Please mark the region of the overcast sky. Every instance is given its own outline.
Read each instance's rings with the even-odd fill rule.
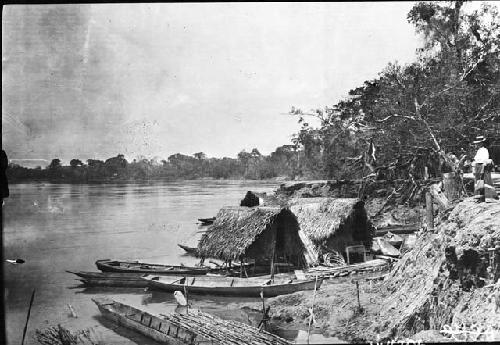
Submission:
[[[374,78],[388,62],[408,63],[415,60],[415,50],[421,43],[405,17],[413,4],[409,2],[366,3],[303,3],[143,4],[123,4],[8,6],[4,8],[2,22],[2,143],[10,158],[60,158],[66,161],[72,158],[108,158],[122,152],[129,160],[141,155],[166,158],[175,153],[192,154],[203,150],[209,157],[235,156],[239,151],[256,147],[267,155],[278,146],[290,143],[291,134],[298,130],[297,119],[284,115],[293,105],[305,109],[332,105],[365,80]]]

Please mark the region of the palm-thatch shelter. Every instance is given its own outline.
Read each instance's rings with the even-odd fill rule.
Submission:
[[[306,248],[306,253],[305,257],[309,265],[313,265],[318,264],[321,254],[328,252],[335,251],[345,256],[345,248],[350,245],[363,244],[366,248],[370,248],[373,235],[373,230],[364,207],[364,202],[356,198],[299,198],[290,201],[290,209],[297,218],[300,228],[299,234]]]
[[[304,254],[305,249],[298,234],[299,228],[297,219],[289,209],[278,207],[225,207],[220,210],[213,225],[202,237],[198,245],[198,250],[201,257],[206,258],[215,258],[225,260],[255,259],[256,264],[267,264],[276,260],[291,263],[298,266],[305,265]]]

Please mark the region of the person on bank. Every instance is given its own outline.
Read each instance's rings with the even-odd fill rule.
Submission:
[[[493,161],[489,158],[488,141],[484,136],[478,136],[474,142],[478,149],[476,154],[472,163],[475,181],[475,198],[477,198],[479,202],[484,202],[486,198],[498,199],[498,197],[492,182],[491,173],[493,169]]]

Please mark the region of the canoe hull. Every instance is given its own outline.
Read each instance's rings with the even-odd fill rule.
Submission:
[[[102,315],[106,318],[124,327],[135,331],[162,344],[182,345],[191,344],[201,344],[193,339],[197,336],[190,334],[179,334],[180,328],[172,327],[174,329],[163,332],[153,328],[155,322],[162,329],[162,320],[159,318],[144,312],[137,310],[136,312],[142,314],[140,320],[144,320],[145,316],[149,326],[145,325],[141,321],[133,319],[125,313],[121,313],[113,309],[113,304],[107,304],[97,299],[92,299],[97,305]],[[167,335],[172,334],[177,335],[177,337]],[[136,310],[131,309],[132,312]]]
[[[139,277],[135,280],[128,280],[110,279],[84,278],[80,279],[83,285],[87,286],[111,287],[136,288],[144,288],[149,286]]]
[[[147,277],[142,278],[150,283],[148,287],[170,292],[179,291],[184,291],[184,287],[191,294],[231,296],[242,297],[260,297],[261,290],[265,297],[273,297],[286,294],[290,294],[299,291],[314,290],[315,286],[318,290],[322,283],[323,278],[315,279],[311,279],[303,281],[294,281],[291,283],[282,283],[266,285],[257,284],[246,286],[230,286],[229,279],[223,279],[217,280],[213,287],[209,284],[189,285],[185,285],[177,282],[171,283],[153,280]]]
[[[246,344],[291,345],[288,341],[270,333],[240,322],[224,320],[195,309],[180,313],[154,315],[147,312],[119,302],[114,301],[108,298],[92,298],[104,317],[122,326],[142,334],[162,344],[212,345],[219,344],[246,345]]]
[[[180,244],[178,244],[179,247],[183,249],[186,253],[187,254],[193,256],[198,257],[198,249],[195,247],[190,247]]]
[[[134,288],[143,288],[148,286],[141,277],[144,274],[136,273],[120,273],[98,272],[88,272],[80,271],[76,272],[68,271],[70,273],[77,275],[82,283],[87,286],[121,287]]]
[[[122,262],[110,260],[99,260],[95,262],[97,268],[103,272],[111,272],[134,273],[152,274],[169,275],[203,275],[209,272],[211,268],[205,267],[189,267],[166,265],[150,264],[135,262]]]

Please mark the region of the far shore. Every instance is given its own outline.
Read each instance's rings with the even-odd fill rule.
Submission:
[[[242,178],[236,179],[219,179],[207,177],[202,178],[186,179],[169,179],[161,178],[139,179],[97,179],[81,181],[82,180],[71,180],[59,179],[55,180],[43,179],[26,179],[10,180],[8,181],[10,185],[19,184],[40,183],[63,184],[105,184],[128,183],[142,183],[140,184],[151,182],[176,182],[199,181],[214,181],[237,182],[290,182],[296,180],[286,179],[279,177],[268,179],[246,179]]]

